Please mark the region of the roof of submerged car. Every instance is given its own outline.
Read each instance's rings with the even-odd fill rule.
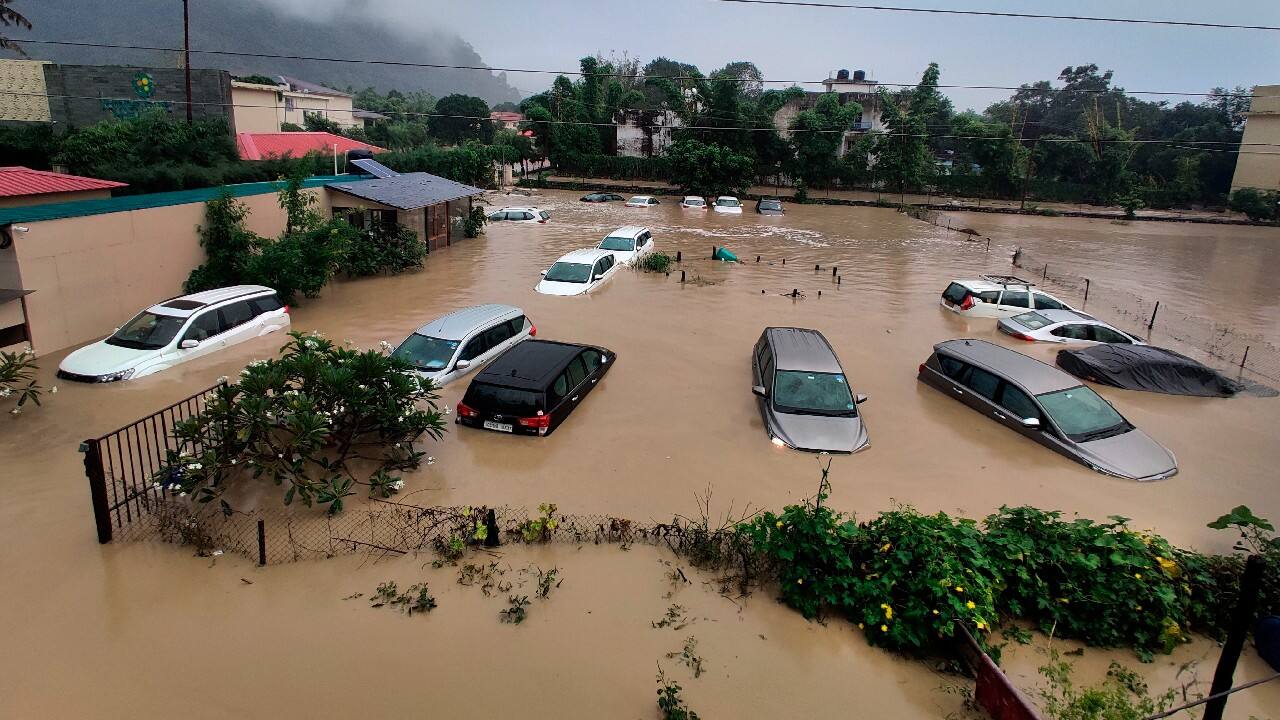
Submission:
[[[817,330],[789,327],[771,327],[766,329],[775,357],[775,367],[779,370],[788,370],[835,373],[843,373],[834,351],[824,336]]]
[[[569,252],[559,258],[556,262],[587,264],[593,263],[600,258],[607,255],[612,255],[611,251],[598,248],[584,248]]]
[[[448,340],[463,340],[471,330],[498,320],[505,316],[518,315],[523,312],[518,307],[502,304],[485,304],[461,309],[440,317],[417,329],[416,334]]]
[[[147,311],[159,314],[178,316],[187,316],[204,307],[239,298],[265,293],[275,292],[272,288],[259,285],[239,285],[213,289],[169,299],[150,307]]]
[[[1092,316],[1078,311],[1070,310],[1043,309],[1033,311],[1053,323],[1078,322],[1105,324]]]
[[[519,389],[543,390],[553,377],[559,374],[577,354],[589,346],[543,340],[530,339],[517,344],[488,365],[476,375],[475,381]]]
[[[1036,395],[1081,386],[1080,380],[1052,366],[1013,350],[986,341],[974,339],[955,339],[934,345],[935,351],[942,351],[957,358],[988,369],[1005,378],[1011,380],[1032,394]]]
[[[624,226],[610,232],[606,237],[615,237],[633,239],[648,229],[641,226]]]

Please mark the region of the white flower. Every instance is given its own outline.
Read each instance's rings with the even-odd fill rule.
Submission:
[[[10,412],[11,415],[17,415],[21,412],[20,408],[14,407]]]
[[[179,497],[184,497],[188,494],[184,491],[179,493]]]
[[[403,480],[398,480],[391,483],[390,486],[393,490],[399,491],[404,487],[405,483]]]
[[[193,470],[201,470],[203,466],[201,463],[192,463],[188,465],[188,469]]]
[[[153,485],[154,489],[162,489],[163,485],[159,482],[154,482]]]
[[[216,379],[216,382],[220,384],[225,383],[228,381],[228,376],[224,375],[221,376]]]
[[[283,455],[282,453],[278,453],[278,459],[283,459]]]
[[[388,341],[382,340],[379,344],[382,350],[386,352],[391,352],[395,349]]]
[[[58,387],[55,385],[50,388],[50,393],[55,395],[58,391]]]
[[[236,465],[237,464],[237,460],[233,458],[230,461],[231,466],[232,465]]]

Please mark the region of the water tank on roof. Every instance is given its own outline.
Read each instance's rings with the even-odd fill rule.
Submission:
[[[837,72],[836,79],[845,81],[849,80],[850,75],[850,71],[846,69],[841,69]]]
[[[853,77],[854,81],[866,81],[866,70],[858,70],[854,72]],[[847,71],[846,76],[847,78]]]

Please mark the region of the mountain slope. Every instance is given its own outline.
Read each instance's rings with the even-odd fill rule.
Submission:
[[[440,64],[483,66],[483,60],[465,40],[450,32],[425,26],[411,33],[372,20],[353,2],[329,17],[300,17],[271,8],[256,0],[192,0],[191,5],[191,44],[197,49],[255,52],[300,56],[387,60]],[[30,38],[178,48],[182,45],[182,3],[172,0],[15,0],[12,6],[32,21],[32,31],[9,31],[14,41]],[[289,75],[341,89],[373,86],[381,90],[424,90],[438,97],[455,92],[479,96],[490,103],[520,100],[521,93],[507,83],[505,74],[479,70],[432,69],[367,64],[243,57],[196,53],[192,55],[192,66],[222,68],[236,74]],[[132,64],[172,67],[181,65],[180,53],[26,44],[23,49],[33,58],[65,63],[100,64]]]

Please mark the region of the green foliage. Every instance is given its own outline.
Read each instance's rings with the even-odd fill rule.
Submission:
[[[490,149],[477,144],[467,144],[454,148],[440,148],[432,146],[422,146],[406,150],[381,153],[378,157],[379,162],[401,173],[426,172],[442,176],[458,182],[480,187],[491,187],[494,183],[493,163]]]
[[[304,130],[310,132],[325,132],[337,135],[343,135],[343,128],[335,121],[329,118],[325,114],[318,112],[306,112],[304,115]]]
[[[259,74],[252,74],[243,76],[233,76],[233,80],[248,83],[264,85],[277,86],[280,84],[277,79],[267,76]]]
[[[518,596],[513,594],[508,597],[508,608],[499,612],[501,622],[512,624],[521,624],[527,617],[527,607],[531,604],[527,596]]]
[[[751,184],[755,173],[754,163],[749,156],[736,152],[725,146],[716,144],[705,144],[695,140],[682,140],[672,145],[667,155],[671,166],[671,180],[685,192],[692,195],[709,196],[740,194]]]
[[[351,235],[350,241],[346,245],[346,252],[340,264],[341,271],[351,276],[368,276],[386,273],[395,274],[422,267],[427,253],[427,245],[415,231],[397,224],[392,228],[379,228],[372,231],[358,231]]]
[[[487,222],[487,215],[484,209],[479,206],[473,206],[465,218],[463,230],[465,238],[474,238],[479,236],[484,231],[484,227]]]
[[[545,542],[549,540],[552,534],[559,525],[559,521],[554,518],[557,508],[556,504],[544,503],[538,506],[539,517],[526,521],[520,525],[519,530],[525,542],[531,543],[536,542]]]
[[[280,126],[281,132],[300,132],[304,131],[304,127],[295,123],[287,122],[282,122]]]
[[[490,110],[487,104],[480,98],[461,94],[452,94],[439,99],[435,104],[433,115],[428,118],[428,125],[431,135],[447,143],[457,144],[469,140],[475,140],[486,143],[492,140],[494,132],[493,124],[489,119]]]
[[[1280,218],[1280,192],[1274,191],[1266,191],[1253,188],[1240,188],[1231,193],[1229,203],[1230,209],[1245,214],[1250,220],[1274,222]]]
[[[938,66],[932,63],[922,77],[921,82],[902,103],[882,88],[878,92],[886,133],[876,137],[874,152],[876,158],[875,177],[898,191],[924,186],[933,176],[933,159],[927,141],[929,116],[937,110]]]
[[[815,105],[813,109],[800,112],[791,124],[791,144],[794,154],[789,163],[789,175],[808,186],[828,186],[841,175],[840,163],[837,156],[844,142],[844,132],[850,129],[862,114],[862,107],[856,101],[841,105],[837,94],[824,94]]]
[[[387,606],[399,609],[410,616],[416,612],[420,613],[429,612],[437,607],[437,603],[429,592],[428,584],[424,582],[412,585],[406,590],[400,591],[394,581],[387,581],[379,585],[370,599],[371,607],[376,608]]]
[[[284,235],[278,239],[263,244],[258,253],[250,257],[245,268],[244,281],[275,288],[283,302],[290,303],[300,294],[309,298],[316,297],[337,271],[352,242],[362,234],[342,218],[332,218],[319,225],[300,232]]]
[[[539,568],[537,570],[537,576],[538,576],[535,596],[540,599],[546,599],[553,589],[557,588],[563,583],[563,578],[558,578],[559,569],[554,567],[546,572]]]
[[[38,383],[36,377],[37,366],[34,353],[29,346],[18,352],[10,352],[0,351],[0,399],[7,399],[17,394],[16,405],[8,411],[15,417],[21,413],[21,409],[28,400],[39,406],[43,388]],[[55,386],[50,392],[56,392]]]
[[[668,272],[674,262],[674,258],[670,255],[664,252],[650,252],[643,256],[637,264],[637,268],[644,272],[663,273]]]
[[[426,454],[413,446],[424,435],[438,441],[446,430],[431,382],[418,376],[406,361],[379,352],[339,347],[320,336],[292,332],[278,359],[251,362],[235,383],[219,388],[201,413],[177,424],[173,431],[179,450],[169,452],[165,466],[155,474],[156,485],[204,504],[221,499],[226,489],[238,483],[264,479],[285,487],[284,502],[327,505],[330,513],[338,513],[355,485],[366,485],[370,496],[389,497],[403,487],[403,481],[390,473],[418,467]],[[348,463],[358,459],[360,468],[375,468],[364,480],[357,478]]]
[[[1072,678],[1073,665],[1061,660],[1055,650],[1049,663],[1039,669],[1049,686],[1040,689],[1041,705],[1046,717],[1056,720],[1141,720],[1171,708],[1176,698],[1174,690],[1170,689],[1160,696],[1152,697],[1148,687],[1138,674],[1113,661],[1110,665],[1104,680],[1096,686],[1080,689],[1076,687]]]
[[[246,206],[224,189],[217,197],[207,202],[205,223],[199,228],[201,245],[206,252],[206,262],[194,269],[184,284],[184,291],[190,293],[237,284],[246,274],[246,266],[252,255],[265,241],[244,228],[243,223],[249,212]]]
[[[682,689],[679,684],[666,679],[664,674],[660,668],[657,678],[658,688],[657,693],[658,697],[657,704],[664,720],[699,720],[698,714],[688,708],[681,696]]]

